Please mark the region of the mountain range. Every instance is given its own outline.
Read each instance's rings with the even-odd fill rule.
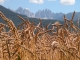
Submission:
[[[19,7],[15,12],[20,14],[25,15],[29,17],[35,17],[34,13],[30,12],[29,9],[25,8],[27,9],[23,9],[22,7]]]
[[[46,19],[50,19],[63,20],[63,15],[67,15],[65,16],[69,19],[71,19],[73,12],[70,12],[66,14],[62,13],[63,12],[57,13],[53,13],[51,10],[47,9],[40,10],[35,13],[33,13],[28,9],[24,9],[21,7],[19,7],[19,8],[15,10],[15,12],[20,14],[25,15],[32,18],[39,18]],[[76,19],[80,16],[80,12],[76,12],[74,19],[74,20],[78,20]]]
[[[17,13],[13,10],[0,5],[0,11],[8,18],[13,21],[16,26],[20,25],[22,22],[23,21],[19,19],[18,16],[19,15],[25,19],[26,21],[28,18],[30,22],[34,22],[34,24],[40,23],[38,22],[40,21],[39,18],[31,18],[24,15],[22,15]],[[47,24],[51,23],[52,24],[57,21],[58,21],[62,24],[64,24],[64,21],[59,19],[46,19],[42,19],[42,24],[45,28]],[[1,17],[0,18],[0,23],[6,23]],[[73,14],[71,13],[68,15],[66,16],[69,16],[71,18],[70,16]],[[77,20],[74,20],[75,25],[77,22]],[[76,15],[77,13],[76,17],[79,13],[80,15],[80,13],[77,12]],[[52,27],[50,24],[50,29]],[[57,15],[59,15],[58,13]],[[58,16],[56,17],[58,18]],[[48,11],[48,10],[47,9],[47,11]],[[46,14],[46,16],[47,16],[47,15]],[[50,14],[50,16],[51,16],[51,15]]]
[[[5,16],[11,20],[14,20],[12,21],[16,24],[20,23],[21,20],[19,19],[17,15],[24,17],[22,18],[27,18],[27,16],[16,13],[14,11],[10,10],[9,9],[4,7],[5,6],[0,5],[0,12],[2,12]],[[0,24],[1,22],[6,23],[0,16]]]
[[[30,22],[34,22],[35,25],[39,23],[41,21],[37,18],[30,18],[24,15],[23,15],[16,13],[15,12],[15,11],[9,8],[7,8],[3,6],[0,5],[0,12],[1,12],[9,19],[13,21],[16,26],[19,26],[22,22],[22,20],[18,18],[18,15],[25,19],[25,20],[29,19]],[[49,19],[42,19],[42,24],[44,27],[48,24],[51,23],[55,23],[53,22],[57,21],[59,20]],[[2,23],[6,24],[6,23],[0,16],[0,23]],[[63,21],[61,21],[59,22],[63,23]]]

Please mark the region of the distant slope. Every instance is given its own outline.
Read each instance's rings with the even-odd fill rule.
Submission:
[[[21,15],[10,10],[0,5],[0,10],[6,17],[10,19],[17,25],[19,25],[22,21],[16,16],[19,15],[24,18],[27,19],[27,17],[32,23],[34,20],[35,23],[39,23],[39,19],[35,18],[29,18],[27,16],[23,15]],[[41,19],[44,20],[43,23],[45,25],[49,23],[51,23],[55,21],[57,20],[55,20],[51,19],[53,20],[49,19]],[[0,18],[0,22],[4,22],[5,21]]]
[[[23,15],[21,15],[10,10],[0,5],[0,11],[8,18],[12,20],[14,20],[12,21],[16,24],[19,23],[20,19],[16,16],[19,15],[23,17],[23,18],[27,18],[27,16]],[[1,19],[0,17],[0,22],[5,22]]]

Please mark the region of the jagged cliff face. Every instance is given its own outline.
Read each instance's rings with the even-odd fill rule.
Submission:
[[[39,11],[35,13],[35,17],[40,18],[48,19],[46,18],[50,19],[53,19],[53,14],[50,10],[46,9],[44,10],[39,10]]]
[[[25,15],[29,17],[35,17],[34,13],[30,12],[29,9],[24,9],[21,7],[19,7],[15,12],[20,14]]]
[[[47,9],[40,10],[35,13],[33,13],[28,9],[24,9],[21,7],[19,7],[15,12],[20,14],[28,16],[29,17],[30,17],[34,18],[32,17],[45,19],[50,19],[63,20],[63,17],[64,13],[59,12],[61,13],[53,13],[51,10]],[[78,20],[76,19],[80,16],[80,12],[76,12],[74,19],[74,20]],[[71,15],[72,17],[72,12],[65,14],[68,19],[70,19]]]

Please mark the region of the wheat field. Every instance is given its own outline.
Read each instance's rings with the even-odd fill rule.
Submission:
[[[8,24],[0,23],[0,60],[80,60],[80,30],[78,26],[77,26],[73,23],[75,12],[74,10],[74,12],[71,19],[69,21],[64,14],[64,17],[63,15],[64,23],[64,24],[59,23],[61,22],[56,21],[55,23],[47,25],[46,28],[42,27],[42,22],[41,18],[40,21],[35,27],[34,23],[31,23],[27,18],[27,20],[22,18],[22,17],[18,15],[18,17],[23,21],[17,28],[15,25],[12,20],[8,19],[1,11],[0,13],[0,17]],[[54,26],[50,29],[47,28],[51,25]],[[5,29],[8,28],[8,31]]]

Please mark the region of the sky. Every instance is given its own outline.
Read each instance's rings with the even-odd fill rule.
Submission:
[[[54,13],[59,13],[60,12],[65,13],[74,12],[72,11],[80,12],[80,0],[0,0],[0,5],[5,6],[3,7],[9,8],[13,10],[15,10],[20,7],[22,7],[24,10],[26,8],[30,10],[31,12],[35,13],[39,10],[48,9],[50,10]]]

